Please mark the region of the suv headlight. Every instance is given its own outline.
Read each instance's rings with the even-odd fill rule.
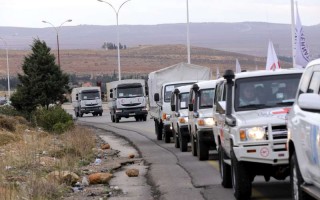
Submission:
[[[206,118],[202,119],[198,119],[198,125],[201,126],[213,126],[214,125],[214,121],[213,118]]]
[[[266,127],[254,127],[250,128],[240,129],[240,139],[241,141],[254,140],[265,140],[266,138]]]

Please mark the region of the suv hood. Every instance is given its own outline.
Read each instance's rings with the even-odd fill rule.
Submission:
[[[248,126],[266,125],[269,124],[285,124],[285,120],[287,115],[291,108],[292,107],[278,107],[276,108],[270,108],[258,110],[248,111],[244,111],[236,113],[239,125]]]
[[[213,115],[213,109],[211,108],[207,108],[205,109],[199,109],[198,111],[200,119],[201,118],[209,118],[211,117],[212,119]]]

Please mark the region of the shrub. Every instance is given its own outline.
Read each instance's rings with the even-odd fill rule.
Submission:
[[[15,130],[16,121],[13,118],[1,115],[0,116],[0,128],[7,130],[11,132],[14,132]]]
[[[53,107],[48,108],[50,109],[41,108],[37,109],[34,116],[36,125],[40,126],[41,127],[45,130],[49,132],[63,133],[64,132],[68,130],[72,127],[73,127],[73,121],[72,116],[59,106],[55,106]]]
[[[0,114],[6,115],[9,116],[21,116],[22,114],[18,112],[15,108],[9,105],[4,105],[6,106],[0,106]]]

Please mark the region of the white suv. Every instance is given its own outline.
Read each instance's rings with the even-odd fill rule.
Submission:
[[[304,72],[300,82],[295,102],[292,109],[289,113],[287,122],[288,128],[288,143],[291,171],[291,182],[293,198],[297,200],[307,199],[309,198],[308,194],[317,199],[320,199],[320,59],[310,62]]]

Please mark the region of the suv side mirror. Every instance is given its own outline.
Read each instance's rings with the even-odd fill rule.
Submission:
[[[175,105],[171,105],[171,111],[175,111]]]
[[[298,98],[298,105],[299,105],[301,109],[305,110],[316,111],[320,111],[320,103],[319,105],[320,100],[320,96],[319,94],[311,93],[302,93],[304,94],[300,94],[300,96]]]
[[[154,101],[158,102],[160,98],[159,97],[159,93],[155,93],[154,96]]]
[[[189,111],[193,111],[193,104],[189,104],[188,109],[189,107]]]

